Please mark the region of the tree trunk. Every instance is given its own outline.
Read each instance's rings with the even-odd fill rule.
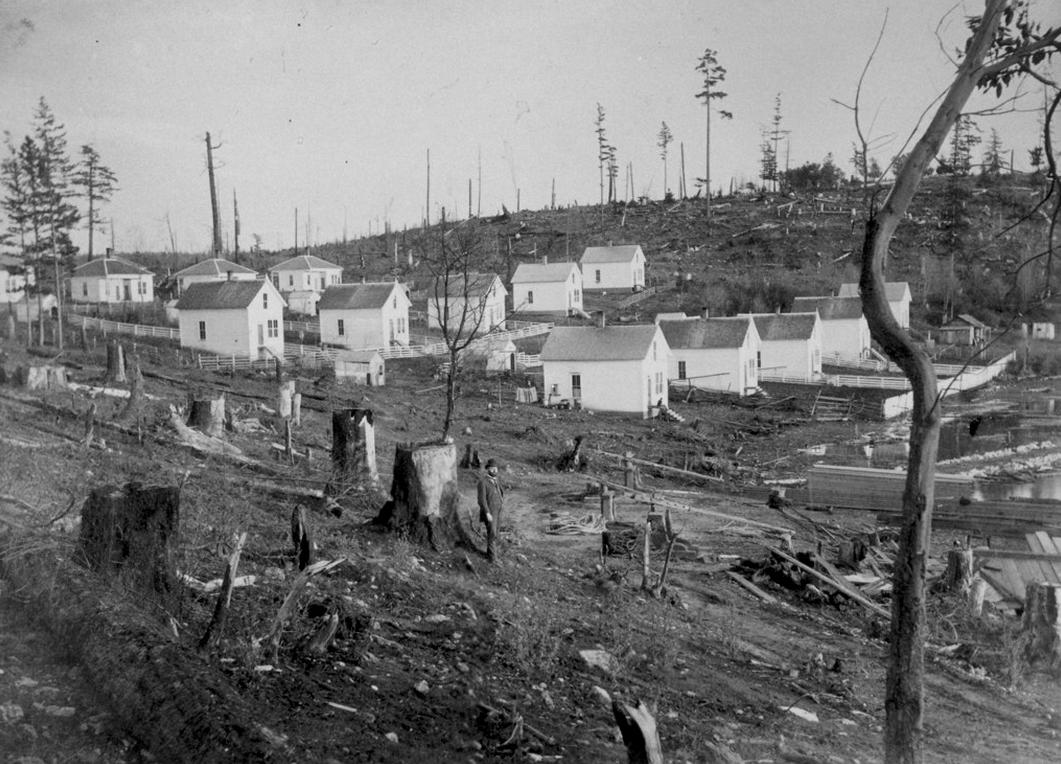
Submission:
[[[221,588],[212,618],[198,646],[199,651],[208,651],[216,645],[222,633],[230,606],[232,589],[237,573],[240,556],[247,537],[247,532],[233,534],[232,540],[233,548],[226,565]]]
[[[113,340],[107,344],[107,368],[105,381],[109,383],[123,383],[127,382],[124,349],[118,340]]]
[[[192,398],[189,402],[189,415],[187,425],[198,428],[204,433],[212,437],[221,437],[223,432],[225,420],[225,398],[224,393],[215,398]]]
[[[1048,583],[1029,583],[1026,588],[1025,603],[1018,640],[1021,656],[1025,665],[1029,667],[1044,666],[1052,672],[1057,672],[1061,667],[1061,585]]]
[[[374,488],[379,487],[379,478],[376,463],[376,454],[373,411],[366,409],[343,409],[332,413],[332,447],[333,481],[336,485],[344,490],[359,486]]]
[[[470,538],[459,517],[460,497],[457,480],[456,446],[451,443],[431,443],[427,444],[400,444],[396,446],[390,500],[381,509],[376,521],[400,533],[407,534],[415,543],[427,543],[438,552],[458,541],[471,546]]]
[[[121,419],[138,419],[142,409],[145,396],[144,391],[144,382],[142,373],[138,363],[134,363],[133,369],[130,382],[130,395],[126,405],[123,410],[121,415]]]
[[[122,489],[110,486],[92,489],[81,511],[80,550],[90,567],[106,575],[114,575],[138,592],[156,597],[165,609],[171,612],[179,597],[176,566],[178,547],[180,488],[167,486],[142,487],[139,483],[129,483]]]
[[[923,654],[925,623],[924,602],[925,562],[928,556],[934,495],[934,476],[941,420],[935,371],[929,358],[899,325],[890,311],[885,294],[884,265],[894,231],[904,217],[927,166],[933,160],[983,73],[979,67],[991,45],[1005,4],[1004,0],[988,0],[983,18],[973,34],[952,83],[933,118],[901,168],[879,212],[868,219],[862,253],[860,287],[864,312],[873,337],[911,382],[913,402],[906,482],[902,500],[903,516],[893,576],[892,614],[885,705],[885,760],[891,764],[920,762],[923,756]]]

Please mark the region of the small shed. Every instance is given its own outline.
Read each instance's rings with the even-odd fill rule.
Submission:
[[[373,387],[379,387],[385,385],[385,362],[382,356],[377,350],[338,350],[335,359],[335,379],[341,383],[345,382]]]
[[[1051,322],[1033,322],[1030,326],[1030,335],[1033,339],[1048,340],[1055,340],[1055,325]]]
[[[939,342],[945,345],[950,344],[966,346],[980,346],[986,343],[990,336],[990,327],[969,314],[959,314],[958,316],[938,329]]]
[[[498,339],[475,343],[466,350],[463,357],[462,365],[467,369],[484,370],[488,375],[507,372],[515,370],[516,346],[511,340]]]

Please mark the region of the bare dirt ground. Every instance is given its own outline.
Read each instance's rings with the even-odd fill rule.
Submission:
[[[381,475],[387,485],[394,443],[437,437],[444,402],[428,363],[389,364],[387,388],[338,388],[307,373],[298,380],[306,405],[295,446],[313,449],[313,463],[290,466],[272,459],[274,432],[227,435],[229,440],[264,468],[242,467],[178,447],[164,423],[167,404],[183,404],[190,389],[224,389],[238,419],[258,418],[269,427],[273,380],[146,367],[149,402],[141,437],[103,428],[104,448],[81,446],[87,392],[33,393],[0,386],[0,493],[17,501],[26,529],[4,534],[5,571],[17,571],[19,558],[70,566],[80,506],[91,487],[130,481],[176,484],[182,481],[180,570],[202,581],[220,577],[233,531],[249,533],[239,573],[257,575],[256,584],[237,589],[219,649],[204,657],[193,649],[211,615],[215,596],[184,590],[172,619],[158,617],[158,639],[177,651],[188,675],[225,683],[269,736],[273,761],[620,761],[625,757],[610,710],[596,690],[653,703],[668,761],[711,762],[719,745],[749,761],[880,761],[885,651],[881,619],[841,596],[813,602],[766,579],[756,581],[778,600],[768,605],[735,584],[724,571],[740,559],[765,562],[780,533],[745,522],[752,520],[790,530],[795,548],[834,557],[837,541],[875,529],[871,514],[768,509],[758,482],[764,472],[797,474],[810,459],[795,449],[882,426],[878,422],[808,424],[797,404],[757,410],[715,401],[675,403],[685,425],[514,404],[514,381],[465,381],[455,436],[507,464],[501,478],[508,488],[502,560],[494,566],[468,550],[430,552],[369,526],[376,504],[336,516],[314,509],[311,515],[321,558],[347,561],[310,582],[276,653],[253,643],[264,636],[294,580],[288,517],[297,500],[283,489],[322,487],[327,475],[331,409],[354,405],[374,409]],[[135,694],[117,697],[84,648],[65,640],[55,613],[42,612],[40,586],[20,591],[13,574],[1,579],[0,637],[0,745],[8,760],[28,762],[182,760],[180,752],[150,750],[155,731],[136,724]],[[1013,684],[1006,640],[1013,627],[994,612],[973,623],[946,597],[929,601],[927,760],[943,762],[1041,762],[1061,760],[1061,692],[1054,678],[1035,674]],[[554,512],[572,520],[599,515],[597,498],[583,498],[591,477],[622,480],[617,464],[593,448],[692,469],[710,466],[723,483],[644,474],[657,502],[680,504],[673,521],[691,552],[674,561],[666,594],[657,601],[640,590],[641,560],[610,557],[601,569],[599,533],[553,535]],[[553,462],[574,435],[587,435],[590,463],[585,474],[556,472]],[[324,655],[307,654],[304,644],[330,612],[341,616],[338,638]],[[102,373],[100,353],[64,353],[76,382],[97,383]],[[619,497],[618,518],[641,524],[649,507],[645,501]],[[462,510],[474,519],[475,470],[461,472]],[[605,649],[613,658],[604,670],[587,665],[579,651]],[[123,404],[95,397],[101,419],[117,416]],[[7,371],[29,360],[23,351],[8,345]],[[239,758],[218,740],[215,761]],[[940,560],[952,538],[939,533],[935,558]],[[963,644],[956,655],[938,649]]]

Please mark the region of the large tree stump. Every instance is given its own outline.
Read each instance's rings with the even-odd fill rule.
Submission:
[[[295,381],[289,381],[280,385],[278,389],[277,406],[277,413],[280,418],[289,420],[292,416],[292,404],[295,391]]]
[[[1061,584],[1041,583],[1029,583],[1026,588],[1025,603],[1018,642],[1025,665],[1030,668],[1043,666],[1056,673],[1061,667]]]
[[[221,437],[224,429],[225,417],[225,398],[224,393],[215,398],[190,398],[189,403],[189,415],[187,425],[198,428],[204,433],[213,437]]]
[[[964,596],[968,596],[973,582],[973,549],[954,548],[948,551],[947,566],[941,582],[942,586],[948,591]]]
[[[396,446],[390,500],[381,509],[375,521],[405,535],[417,543],[427,543],[438,552],[458,541],[471,546],[469,534],[460,520],[458,511],[460,498],[457,480],[456,446],[452,443],[430,443],[426,444],[400,444]]]
[[[65,367],[45,365],[39,366],[20,367],[17,373],[19,384],[29,390],[58,390],[67,389],[68,385]]]
[[[334,477],[333,482],[344,491],[359,486],[375,489],[379,487],[379,477],[377,469],[373,419],[373,412],[368,409],[343,409],[332,413],[332,457]]]
[[[176,560],[178,545],[180,492],[178,487],[162,486],[143,487],[138,483],[128,483],[123,490],[110,485],[92,490],[81,511],[80,549],[89,566],[106,575],[115,575],[134,590],[156,596],[167,609],[175,604],[179,591],[177,583]]]
[[[139,363],[134,363],[132,374],[130,376],[130,395],[126,405],[123,410],[120,418],[124,420],[130,419],[139,420],[145,399],[144,386],[144,379],[140,368]]]
[[[107,344],[107,367],[105,381],[109,383],[123,383],[127,382],[124,348],[117,340],[113,340]]]

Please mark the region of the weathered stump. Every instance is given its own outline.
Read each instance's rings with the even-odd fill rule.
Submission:
[[[614,717],[618,725],[627,751],[629,764],[663,764],[662,750],[654,717],[643,701],[639,701],[635,708],[613,699],[612,708]]]
[[[280,385],[278,389],[277,406],[277,413],[280,418],[289,420],[292,416],[292,403],[295,392],[295,381],[290,381]]]
[[[1029,583],[1026,588],[1025,603],[1018,642],[1025,665],[1030,668],[1043,666],[1056,673],[1061,667],[1061,584],[1041,583]]]
[[[291,420],[292,424],[297,427],[301,425],[302,394],[297,392],[292,395]]]
[[[111,383],[125,383],[127,380],[124,348],[117,340],[113,340],[107,344],[107,368],[105,381]]]
[[[140,367],[138,363],[134,363],[133,370],[130,376],[130,395],[121,415],[121,419],[125,420],[130,419],[139,419],[145,398],[143,376]]]
[[[371,488],[379,488],[379,479],[376,462],[376,453],[372,410],[367,409],[343,409],[332,413],[332,457],[334,477],[333,482],[344,490],[361,485]]]
[[[221,394],[215,398],[190,398],[189,403],[189,415],[187,425],[198,428],[204,433],[213,437],[221,437],[225,422],[225,396]]]
[[[947,566],[941,582],[945,590],[964,596],[968,596],[973,583],[973,549],[956,548],[948,550]]]
[[[405,535],[417,543],[428,543],[436,552],[459,541],[471,547],[470,537],[459,517],[459,491],[458,487],[456,449],[454,443],[430,443],[426,444],[400,444],[396,446],[390,500],[381,509],[375,521]]]
[[[6,338],[14,342],[17,340],[17,326],[14,313],[8,312],[6,320],[6,330],[5,332]]]
[[[135,590],[155,596],[167,608],[175,603],[179,593],[176,566],[178,543],[180,491],[178,487],[162,486],[143,487],[138,483],[129,483],[122,490],[111,485],[93,489],[81,510],[80,550],[89,566],[106,575],[115,575]]]

